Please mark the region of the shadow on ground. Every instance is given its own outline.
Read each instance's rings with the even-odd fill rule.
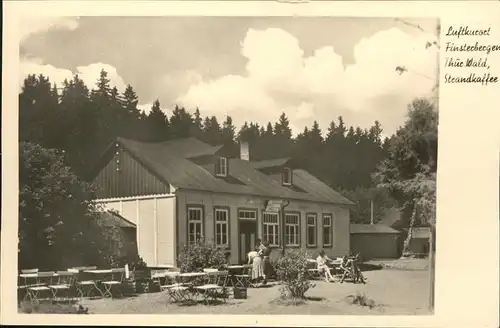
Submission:
[[[383,268],[381,265],[366,263],[363,263],[359,264],[359,266],[362,272],[368,271],[372,271],[384,269]]]

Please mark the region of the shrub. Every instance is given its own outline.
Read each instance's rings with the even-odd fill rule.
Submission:
[[[184,246],[177,260],[181,272],[202,272],[204,268],[218,268],[225,263],[225,250],[217,247],[215,244],[205,242],[202,240],[198,241],[198,242]]]
[[[307,253],[300,249],[296,250],[286,250],[285,254],[277,261],[276,268],[277,277],[283,282],[280,290],[282,297],[300,298],[304,298],[305,293],[311,288],[316,286],[308,280],[307,261],[308,256]]]

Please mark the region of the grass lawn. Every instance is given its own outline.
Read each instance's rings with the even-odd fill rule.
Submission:
[[[403,314],[430,314],[427,308],[429,291],[429,275],[427,270],[417,269],[406,270],[402,268],[395,269],[385,268],[386,269],[364,272],[365,277],[369,280],[365,285],[346,282],[342,284],[338,283],[329,283],[322,281],[316,281],[316,287],[306,293],[309,299],[302,304],[284,304],[279,298],[279,285],[266,288],[248,289],[248,298],[244,300],[236,300],[231,297],[226,304],[208,306],[199,304],[189,306],[169,303],[166,293],[157,293],[143,294],[133,298],[113,299],[84,300],[81,304],[88,309],[89,314],[116,314],[120,313],[133,314],[273,314],[330,314],[334,315],[349,314],[357,315],[362,314],[386,314],[390,315]],[[350,303],[345,299],[357,294],[366,294],[366,297],[373,300],[375,306],[371,308]]]

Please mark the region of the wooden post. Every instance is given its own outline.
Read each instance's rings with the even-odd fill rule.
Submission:
[[[374,203],[373,205],[373,200],[371,200],[370,203],[371,212],[370,213],[371,224],[373,225],[374,223],[374,218],[373,207]]]

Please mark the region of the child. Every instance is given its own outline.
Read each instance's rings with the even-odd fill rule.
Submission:
[[[327,264],[328,261],[331,261],[331,259],[327,257],[325,252],[323,251],[325,250],[321,250],[316,260],[317,264],[317,268],[320,274],[324,272],[325,276],[325,281],[328,282],[334,281],[334,279],[330,272],[330,269]]]

